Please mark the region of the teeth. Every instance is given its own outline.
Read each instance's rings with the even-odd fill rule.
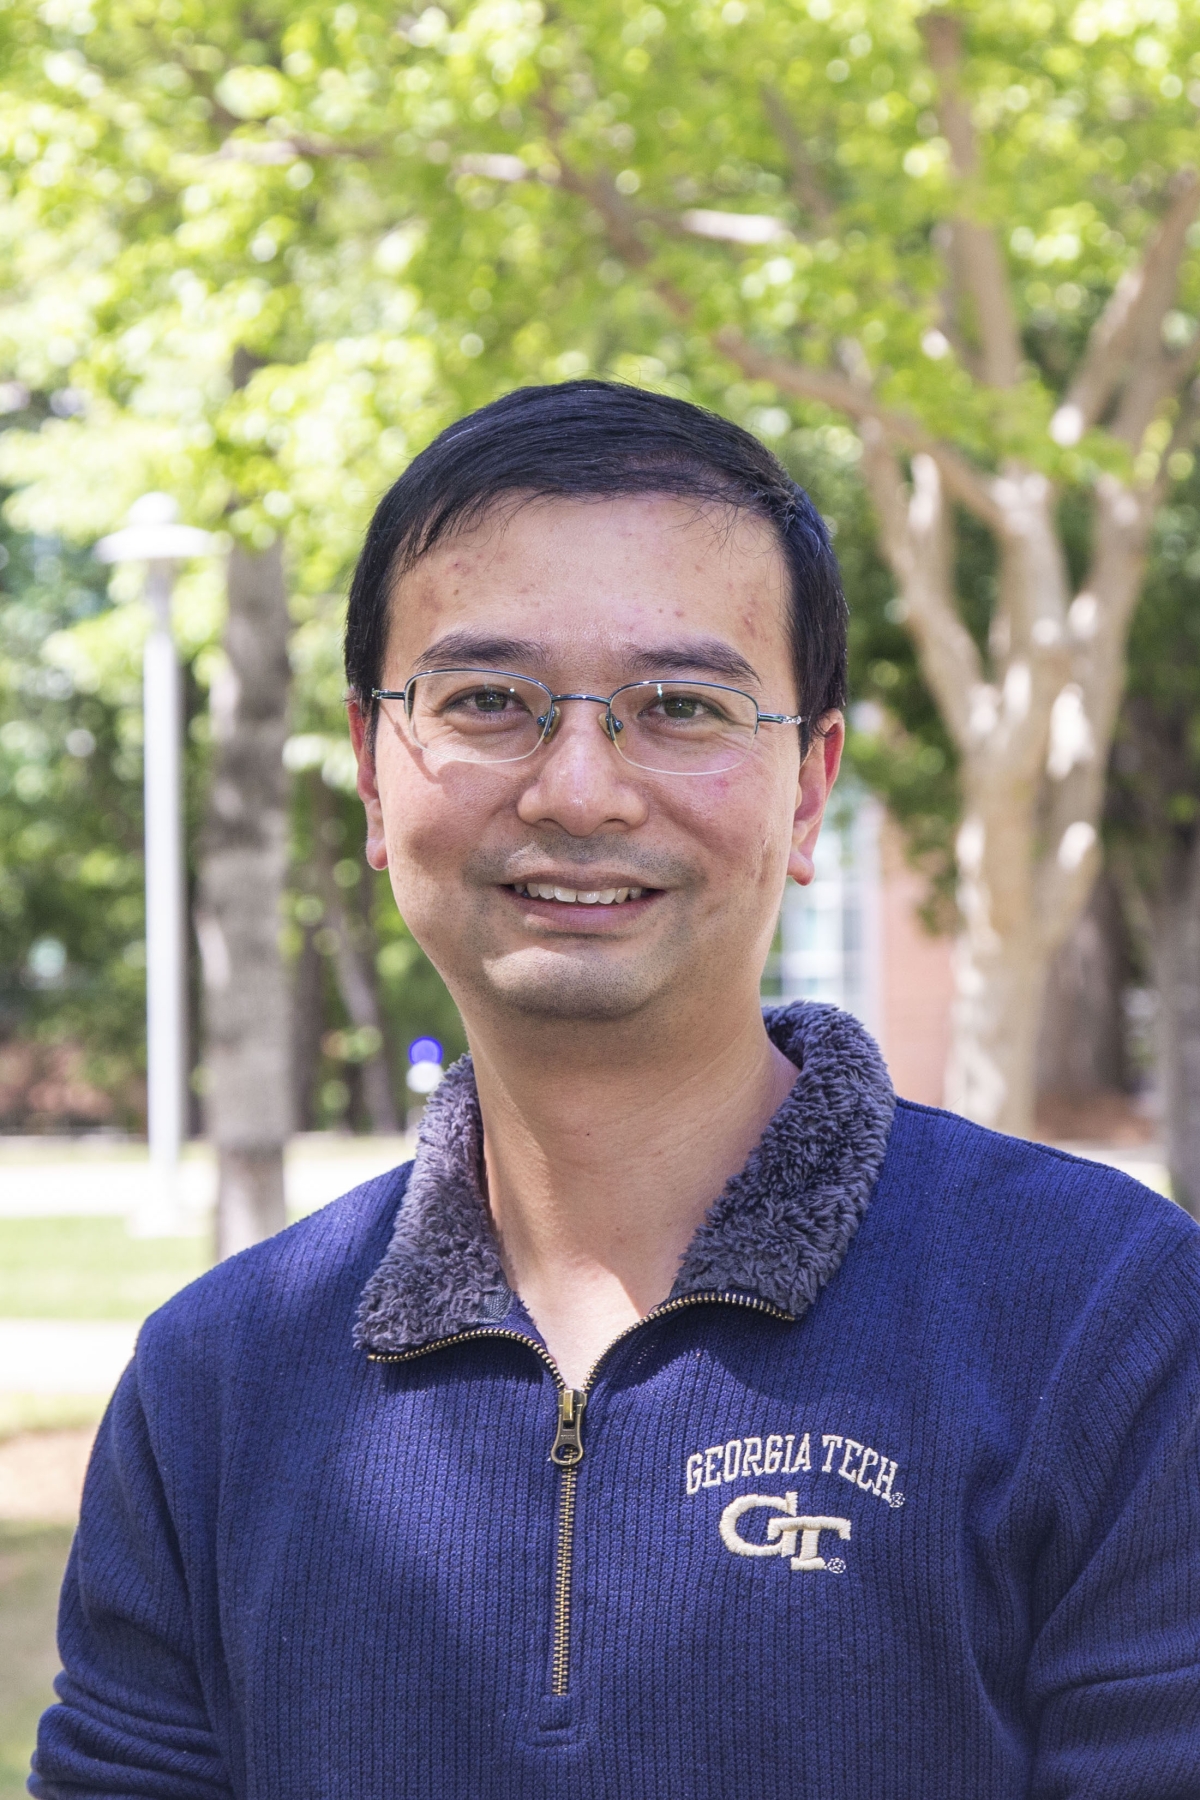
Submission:
[[[603,890],[581,891],[555,885],[529,882],[514,884],[516,891],[527,896],[547,900],[555,900],[561,903],[589,905],[607,905],[620,904],[627,900],[640,898],[646,890],[639,887],[608,888]]]

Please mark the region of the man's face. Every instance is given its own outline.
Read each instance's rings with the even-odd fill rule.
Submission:
[[[405,730],[401,703],[386,704],[371,756],[355,708],[351,708],[372,867],[388,867],[398,908],[469,1019],[474,1007],[563,1020],[622,1020],[651,1007],[757,991],[787,872],[811,880],[811,852],[840,747],[840,727],[816,746],[801,772],[797,728],[764,724],[738,766],[719,774],[650,773],[625,762],[601,727],[602,709],[589,702],[567,702],[553,737],[524,760],[505,763],[431,762]],[[664,496],[581,502],[553,500],[497,507],[477,526],[440,544],[396,584],[382,686],[398,689],[421,668],[490,668],[536,677],[557,693],[609,694],[624,683],[662,674],[731,684],[750,693],[765,713],[799,710],[789,648],[786,568],[774,532],[754,516]],[[641,889],[641,896],[603,905],[533,897],[521,890],[528,884],[584,892]]]

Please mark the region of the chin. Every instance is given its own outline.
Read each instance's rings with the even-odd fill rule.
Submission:
[[[630,1018],[657,1000],[663,988],[662,973],[643,970],[583,963],[564,956],[527,955],[506,958],[484,971],[484,981],[493,998],[509,1009],[525,1017],[560,1021],[609,1022]]]

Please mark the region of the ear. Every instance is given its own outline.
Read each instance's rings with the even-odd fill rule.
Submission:
[[[366,859],[373,870],[382,871],[389,865],[381,804],[377,782],[373,741],[368,720],[357,697],[349,696],[347,703],[348,724],[357,766],[357,792],[364,805],[367,826]]]
[[[827,803],[837,777],[844,745],[845,727],[841,712],[830,712],[822,717],[800,770],[788,874],[801,886],[811,884],[815,873],[815,848]]]

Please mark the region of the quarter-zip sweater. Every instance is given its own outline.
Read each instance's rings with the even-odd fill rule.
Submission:
[[[1183,1212],[1115,1172],[895,1099],[874,1044],[850,1018],[800,1005],[767,1015],[771,1036],[801,1072],[744,1171],[719,1195],[686,1254],[670,1298],[608,1348],[578,1392],[566,1388],[534,1324],[507,1286],[481,1187],[481,1129],[470,1065],[460,1063],[431,1101],[415,1163],[372,1182],[196,1282],[148,1321],[99,1434],[62,1599],[60,1703],[44,1715],[31,1790],[42,1797],[150,1796],[157,1800],[721,1800],[1196,1800],[1200,1790],[1200,1234]]]

